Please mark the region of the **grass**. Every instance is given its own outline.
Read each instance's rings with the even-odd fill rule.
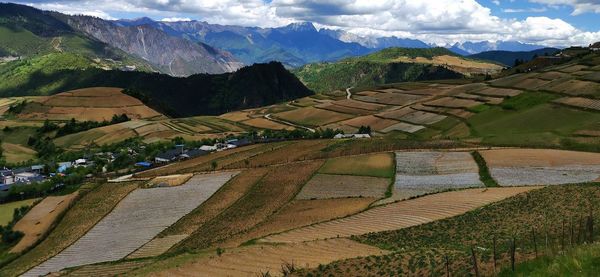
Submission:
[[[502,270],[498,276],[528,276],[532,277],[553,276],[596,276],[600,271],[600,244],[596,244],[581,246],[569,251],[563,255],[555,256],[544,256],[540,258],[520,264],[516,267],[514,273],[509,269]]]
[[[12,221],[13,217],[14,210],[23,206],[31,206],[34,202],[38,200],[39,199],[29,199],[27,200],[19,201],[2,204],[0,206],[0,225],[6,226],[6,225]]]
[[[48,236],[33,248],[0,270],[0,276],[14,276],[19,275],[38,264],[55,255],[76,241],[82,236],[115,207],[118,202],[134,189],[138,187],[137,183],[107,183],[98,186],[86,193],[77,201],[73,205],[60,220],[54,229],[50,232]]]
[[[488,167],[485,160],[478,151],[477,151],[470,152],[478,166],[479,170],[479,174],[481,182],[487,187],[499,187],[498,183],[493,179],[491,175]]]
[[[343,157],[328,159],[318,172],[320,173],[327,174],[350,175],[368,176],[390,178],[394,176],[395,171],[393,157],[393,153],[380,153],[376,154]]]

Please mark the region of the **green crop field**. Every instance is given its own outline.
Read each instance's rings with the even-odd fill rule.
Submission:
[[[0,206],[0,225],[4,226],[8,224],[13,218],[13,213],[15,209],[25,206],[31,206],[38,199],[29,199],[27,200],[19,201],[2,204]]]

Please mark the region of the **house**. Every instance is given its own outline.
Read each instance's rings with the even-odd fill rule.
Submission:
[[[590,50],[595,51],[600,51],[600,42],[597,42],[591,45],[590,44],[590,48],[589,46]]]
[[[186,151],[184,153],[180,155],[180,158],[188,159],[209,154],[209,153],[210,152],[199,149],[194,149]]]
[[[23,172],[15,174],[15,183],[26,184],[28,184],[36,182],[40,182],[44,180],[45,180],[44,176],[34,172]]]
[[[31,172],[38,173],[36,174],[41,174],[44,170],[45,166],[43,165],[34,165],[32,166],[31,167]]]
[[[14,173],[12,170],[5,168],[1,170],[0,171],[0,184],[9,185],[10,185],[16,182],[15,181]]]
[[[87,167],[88,165],[88,160],[84,158],[80,158],[82,159],[78,159],[73,162],[75,163],[73,163],[75,167]]]
[[[334,139],[345,139],[350,138],[355,139],[366,138],[370,138],[372,137],[368,134],[338,134],[334,136]]]
[[[183,154],[183,149],[172,149],[167,151],[166,151],[159,154],[155,157],[155,163],[166,163],[174,161],[178,159],[181,154]]]
[[[67,171],[66,170],[72,167],[74,165],[70,162],[59,162],[57,166],[58,166],[57,172],[59,173],[63,173]]]
[[[234,139],[226,141],[226,143],[228,146],[228,148],[242,147],[243,146],[250,145],[251,143],[251,141],[249,139],[245,138],[241,139]],[[234,147],[229,147],[229,146],[233,146]]]
[[[212,152],[212,151],[216,151],[218,149],[216,145],[202,145],[199,149],[203,151]]]

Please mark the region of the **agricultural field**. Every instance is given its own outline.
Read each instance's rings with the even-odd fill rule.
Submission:
[[[296,198],[305,200],[316,199],[345,198],[354,197],[383,198],[389,186],[390,182],[388,178],[371,177],[363,176],[318,174],[311,178],[309,182],[304,186]]]
[[[45,198],[37,204],[22,218],[17,222],[13,228],[13,230],[21,232],[24,234],[23,238],[9,251],[12,253],[19,253],[32,246],[48,232],[59,216],[65,212],[69,208],[71,204],[78,196],[78,192],[74,192],[70,194],[62,196],[49,196]]]
[[[30,148],[21,145],[9,143],[2,143],[2,151],[3,156],[8,163],[12,164],[16,164],[27,161],[34,160],[37,156],[37,152]]]
[[[533,189],[533,187],[521,188],[501,188],[471,189],[441,193],[430,195],[377,207],[365,211],[342,219],[330,221],[293,230],[279,234],[268,236],[258,241],[267,243],[291,243],[341,237],[347,237],[375,232],[379,232],[410,227],[462,214],[471,210]]]
[[[381,118],[374,116],[370,115],[368,116],[364,116],[358,117],[341,122],[339,123],[342,124],[352,126],[357,128],[363,126],[370,126],[373,131],[378,132],[383,132],[383,130],[399,123],[401,123],[397,121],[388,119]]]
[[[0,204],[0,224],[1,226],[5,226],[10,222],[13,220],[13,214],[15,209],[20,208],[24,206],[28,207],[33,205],[35,202],[39,200],[40,199],[30,199],[26,200],[18,201],[2,204]]]
[[[229,172],[199,175],[199,179],[194,178],[184,185],[175,187],[171,187],[144,189],[138,189],[131,192],[105,217],[76,242],[60,253],[25,273],[23,276],[37,276],[57,271],[64,268],[122,259],[149,241],[164,229],[172,224],[206,200],[236,173]]]
[[[561,254],[561,237],[564,232],[564,248],[569,251],[585,241],[585,237],[580,232],[580,220],[590,213],[590,208],[594,215],[600,214],[600,188],[596,185],[569,185],[565,186],[552,186],[527,192],[458,216],[404,229],[362,235],[354,238],[359,242],[380,247],[393,253],[379,257],[375,256],[349,259],[307,270],[300,271],[292,276],[326,276],[343,274],[345,276],[373,276],[377,275],[446,276],[445,256],[449,261],[448,268],[451,276],[474,276],[471,249],[475,251],[481,276],[494,276],[493,255],[493,240],[496,239],[497,266],[496,272],[503,270],[510,272],[510,241],[515,238],[516,246],[515,257],[518,269],[520,263],[535,258],[535,247],[540,255],[557,255],[557,257],[569,257]],[[532,229],[537,234],[537,248],[533,244]],[[595,230],[596,240],[599,234]],[[503,276],[515,276],[511,273]]]
[[[135,98],[122,93],[120,88],[103,88],[97,87],[77,90],[60,93],[55,95],[33,101],[26,105],[25,110],[18,115],[19,118],[30,120],[55,120],[62,121],[74,118],[81,121],[89,120],[90,121],[109,121],[115,115],[125,114],[132,119],[138,119],[157,118],[162,116],[161,114],[144,105],[142,102]]]
[[[304,126],[321,126],[351,118],[353,116],[349,115],[340,113],[316,108],[312,107],[303,108],[285,112],[274,114],[273,116],[278,119],[291,122],[297,124]]]
[[[480,151],[485,160],[493,178],[502,186],[535,185],[550,185],[595,182],[600,181],[600,154],[595,153],[555,150],[523,149],[501,149],[495,150]]]
[[[415,192],[428,193],[450,189],[483,186],[480,180],[478,166],[469,152],[396,152],[396,174],[394,188],[394,193],[403,194],[403,190]]]
[[[561,98],[554,101],[556,103],[562,104],[579,108],[600,111],[600,100],[586,98],[576,97],[570,97],[566,98]]]
[[[107,183],[99,185],[89,191],[84,193],[65,214],[55,228],[49,233],[47,237],[38,244],[35,247],[1,269],[0,270],[0,275],[14,276],[22,274],[35,266],[56,255],[75,242],[86,233],[107,214],[130,192],[138,187],[139,183]]]

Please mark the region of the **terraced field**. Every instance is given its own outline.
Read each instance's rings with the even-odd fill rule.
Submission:
[[[36,276],[58,271],[63,268],[116,260],[122,259],[149,241],[164,229],[172,224],[199,205],[213,194],[236,173],[227,172],[196,176],[184,185],[176,187],[144,189],[138,189],[132,192],[119,203],[110,214],[105,217],[87,233],[71,246],[55,256],[24,274],[24,276]]]
[[[98,121],[109,120],[115,115],[126,114],[131,118],[136,119],[153,118],[160,117],[161,114],[144,105],[142,102],[135,98],[122,93],[120,88],[104,88],[98,87],[70,91],[61,93],[42,99],[38,102],[31,102],[19,116],[21,119],[50,120],[70,120],[70,119]]]
[[[298,109],[275,114],[274,117],[286,121],[298,124],[304,126],[321,126],[351,118],[353,116],[345,114],[316,108],[312,107],[307,107],[305,108]]]
[[[353,175],[389,178],[393,176],[395,170],[394,167],[394,157],[392,153],[376,153],[374,154],[368,154],[352,156],[348,156],[328,159],[323,166],[319,169],[319,173],[326,174]]]
[[[268,243],[291,243],[341,237],[347,237],[369,233],[400,229],[462,214],[468,211],[530,190],[535,187],[528,187],[522,188],[517,187],[513,188],[503,188],[469,189],[435,194],[373,208],[361,213],[348,217],[305,227],[266,237],[258,241]]]
[[[600,154],[594,153],[554,150],[524,149],[503,149],[499,150],[490,150],[481,152],[490,170],[492,177],[501,185],[505,186],[528,185],[538,185],[540,184],[551,185],[600,181]]]
[[[561,98],[554,101],[557,103],[562,104],[579,108],[588,109],[599,111],[600,111],[600,100],[586,98],[576,97],[570,97],[566,98]]]
[[[71,204],[78,196],[78,191],[70,194],[62,196],[49,196],[45,198],[31,209],[26,215],[17,222],[13,228],[13,230],[21,232],[24,234],[23,238],[9,251],[12,253],[19,253],[33,245],[46,234],[59,216],[69,208]]]
[[[279,245],[259,245],[226,250],[221,256],[211,256],[199,259],[183,265],[154,274],[156,276],[189,276],[190,272],[202,276],[255,276],[268,273],[272,276],[281,276],[282,265],[288,263],[300,268],[308,268],[338,260],[361,256],[380,255],[388,252],[375,247],[362,244],[346,239],[333,239],[329,240]]]
[[[341,175],[317,174],[306,184],[297,196],[297,199],[323,199],[336,198],[359,197],[382,198],[387,190],[390,183],[389,178],[384,178],[361,176]]]
[[[447,189],[483,186],[479,178],[479,169],[469,152],[396,152],[396,166],[395,191],[409,190],[416,192],[428,193]]]

